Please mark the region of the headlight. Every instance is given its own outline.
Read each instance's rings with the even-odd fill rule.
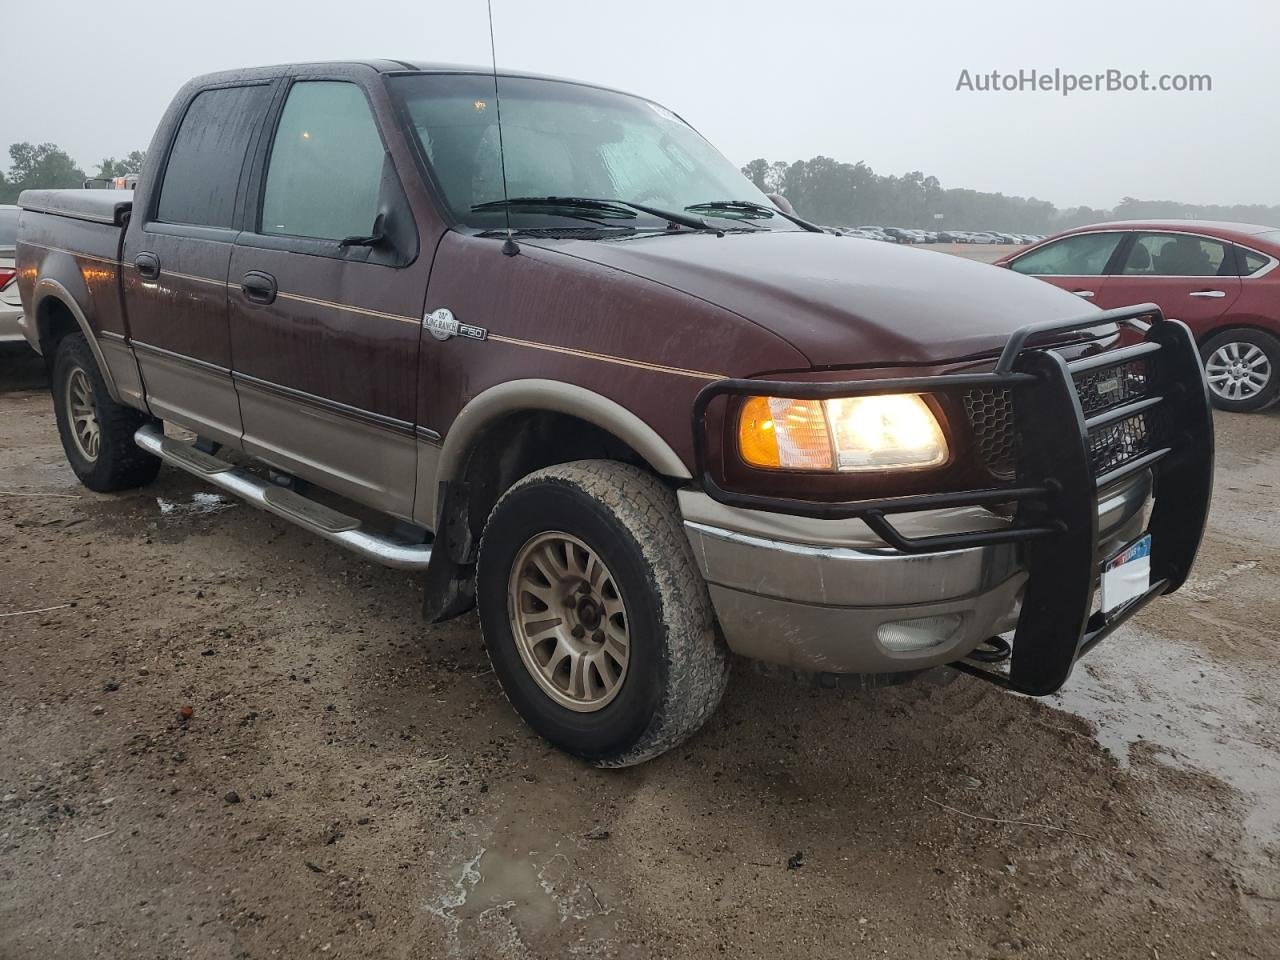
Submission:
[[[853,472],[877,470],[915,470],[939,466],[947,461],[947,443],[936,418],[919,394],[894,394],[824,400],[802,400],[757,396],[748,398],[741,409],[738,428],[739,452],[748,465],[769,469]]]

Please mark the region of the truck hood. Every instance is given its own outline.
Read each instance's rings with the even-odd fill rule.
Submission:
[[[735,312],[789,341],[816,367],[926,365],[997,352],[1012,331],[1029,323],[1084,316],[1096,308],[1045,282],[961,257],[870,240],[814,233],[762,231],[758,233],[645,235],[616,241],[535,241],[541,246],[650,279]]]

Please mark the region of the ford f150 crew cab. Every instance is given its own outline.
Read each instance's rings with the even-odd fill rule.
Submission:
[[[1059,689],[1078,657],[1146,603],[1183,583],[1197,551],[1211,493],[1213,433],[1202,372],[1188,330],[1149,304],[1103,312],[1048,284],[966,259],[827,234],[762,194],[674,112],[646,99],[578,82],[387,60],[268,68],[203,76],[180,90],[155,134],[137,190],[24,192],[17,258],[27,337],[48,361],[60,435],[72,468],[90,490],[122,490],[152,481],[163,461],[377,562],[423,572],[426,616],[441,620],[477,605],[486,646],[502,687],[521,716],[550,742],[602,766],[635,763],[666,750],[702,725],[721,699],[732,653],[819,674],[906,673],[944,664],[1035,696]]]

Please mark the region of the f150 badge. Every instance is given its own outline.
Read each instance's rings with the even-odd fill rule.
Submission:
[[[423,325],[434,338],[440,341],[445,341],[455,336],[459,336],[484,341],[487,337],[487,330],[482,327],[460,323],[448,308],[440,308],[424,315]]]

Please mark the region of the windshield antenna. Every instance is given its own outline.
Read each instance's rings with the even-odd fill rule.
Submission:
[[[503,255],[514,256],[519,253],[519,247],[514,238],[510,220],[510,207],[505,166],[505,155],[503,141],[500,100],[498,86],[498,76],[492,7],[492,0],[487,0],[488,20],[490,39],[496,120],[498,132],[500,165],[503,193],[503,206],[506,223],[506,238],[502,247]]]

